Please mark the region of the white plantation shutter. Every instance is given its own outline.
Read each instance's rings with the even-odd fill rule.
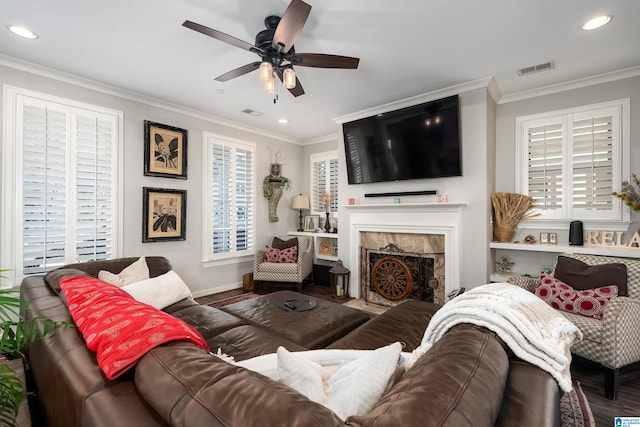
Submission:
[[[619,187],[623,177],[623,145],[628,143],[628,137],[623,139],[622,126],[623,105],[629,105],[628,100],[590,106],[570,110],[517,119],[518,127],[522,130],[517,134],[523,138],[518,147],[525,147],[519,158],[523,165],[520,191],[533,197],[542,213],[540,218],[573,219],[587,219],[619,221],[624,218],[621,202],[610,194]]]
[[[13,235],[15,241],[11,256],[3,252],[3,260],[15,265],[16,279],[32,274],[43,273],[55,267],[68,263],[107,259],[116,255],[117,227],[116,195],[118,182],[117,169],[120,113],[94,109],[70,101],[32,93],[26,94],[10,91],[9,98],[15,102],[15,114],[11,124],[15,141],[11,154],[6,156],[3,167],[13,173],[11,179],[16,189],[13,204],[16,208],[10,215],[4,209],[3,229]]]
[[[255,150],[254,146],[244,143],[222,139],[205,132],[205,137],[208,147],[207,153],[208,175],[208,196],[209,204],[208,213],[205,225],[209,238],[206,249],[205,259],[223,258],[232,255],[253,253],[254,241],[255,177]]]
[[[76,235],[76,260],[80,262],[112,258],[113,250],[113,220],[116,216],[115,207],[115,182],[113,178],[113,162],[115,153],[113,141],[117,132],[116,123],[108,117],[78,116],[76,124],[76,172],[75,183],[76,205],[75,213]]]
[[[69,135],[68,115],[64,112],[43,106],[26,104],[21,106],[23,128],[22,151],[22,194],[16,194],[18,200],[22,199],[23,220],[20,228],[22,232],[22,248],[16,248],[21,255],[22,275],[42,273],[53,267],[64,264],[67,258],[66,249],[67,181],[68,170],[67,155]]]
[[[310,178],[311,188],[310,192],[311,196],[311,211],[325,213],[325,208],[322,199],[323,194],[329,192],[334,195],[331,205],[331,212],[337,212],[338,204],[338,166],[337,151],[333,151],[323,153],[313,154],[310,156],[311,170],[311,174]]]
[[[613,199],[610,194],[618,184],[619,179],[614,182],[613,172],[615,151],[614,142],[615,127],[614,122],[616,116],[605,111],[600,111],[587,115],[576,115],[573,122],[572,133],[572,183],[574,212],[582,212],[583,217],[589,213],[600,213],[613,210]]]
[[[528,156],[528,194],[535,199],[540,209],[545,210],[554,210],[562,208],[563,183],[562,182],[564,125],[560,123],[546,124],[539,125],[535,124],[528,128],[527,134]]]

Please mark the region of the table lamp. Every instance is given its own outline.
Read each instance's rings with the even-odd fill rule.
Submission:
[[[298,232],[303,232],[303,221],[302,210],[306,210],[310,209],[310,204],[308,196],[303,196],[302,194],[295,196],[292,199],[291,208],[299,210],[299,227]]]

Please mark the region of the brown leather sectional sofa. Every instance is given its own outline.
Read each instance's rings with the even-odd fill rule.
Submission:
[[[88,350],[78,329],[62,329],[29,347],[28,355],[43,419],[49,427],[59,427],[236,426],[441,426],[560,426],[560,391],[554,379],[544,371],[516,359],[494,333],[473,325],[459,325],[451,330],[406,372],[367,415],[347,418],[346,424],[330,410],[309,400],[294,390],[259,374],[228,363],[189,343],[176,342],[160,346],[147,353],[131,371],[116,380],[108,381],[97,365],[95,354]],[[354,318],[348,322],[354,330],[329,331],[304,337],[307,342],[296,342],[295,334],[283,334],[257,322],[186,299],[167,307],[165,311],[193,325],[200,331],[214,351],[218,348],[239,360],[273,352],[281,345],[292,351],[314,348],[374,349],[396,341],[405,342],[407,352],[419,345],[426,326],[438,306],[420,302],[407,302],[371,320]],[[23,297],[30,308],[23,315],[65,321],[72,321],[59,290],[58,280],[63,276],[84,274],[96,276],[101,269],[117,273],[138,258],[127,258],[102,262],[76,264],[52,271],[47,275],[26,278],[22,284]],[[157,276],[171,269],[170,263],[162,257],[147,257],[151,277]]]

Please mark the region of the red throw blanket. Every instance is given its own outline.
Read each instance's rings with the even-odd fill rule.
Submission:
[[[197,330],[183,321],[148,305],[135,300],[124,290],[95,278],[86,276],[64,278],[60,281],[62,290],[66,297],[70,313],[83,336],[89,349],[96,352],[99,366],[110,380],[118,377],[135,365],[140,358],[150,350],[164,343],[172,341],[188,341],[209,351],[207,343]]]

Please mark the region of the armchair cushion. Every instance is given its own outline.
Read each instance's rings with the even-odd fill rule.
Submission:
[[[295,246],[297,249],[298,245],[298,238],[296,237],[291,238],[286,240],[284,240],[276,236],[275,238],[274,236],[271,247],[278,249],[285,249],[290,248]]]
[[[567,284],[576,290],[583,290],[599,288],[603,286],[616,285],[618,288],[618,296],[627,296],[627,268],[625,264],[621,263],[613,263],[598,265],[590,265],[577,259],[560,255],[557,259],[554,274],[555,278]]]
[[[540,281],[536,287],[535,294],[549,304],[553,308],[568,312],[590,317],[601,320],[604,313],[605,307],[613,297],[617,297],[619,288],[615,285],[605,286],[593,289],[577,290],[560,280],[546,273],[542,272],[540,277]]]
[[[297,253],[297,245],[284,249],[279,249],[272,247],[267,246],[264,258],[265,262],[280,263],[296,263],[298,258]]]

